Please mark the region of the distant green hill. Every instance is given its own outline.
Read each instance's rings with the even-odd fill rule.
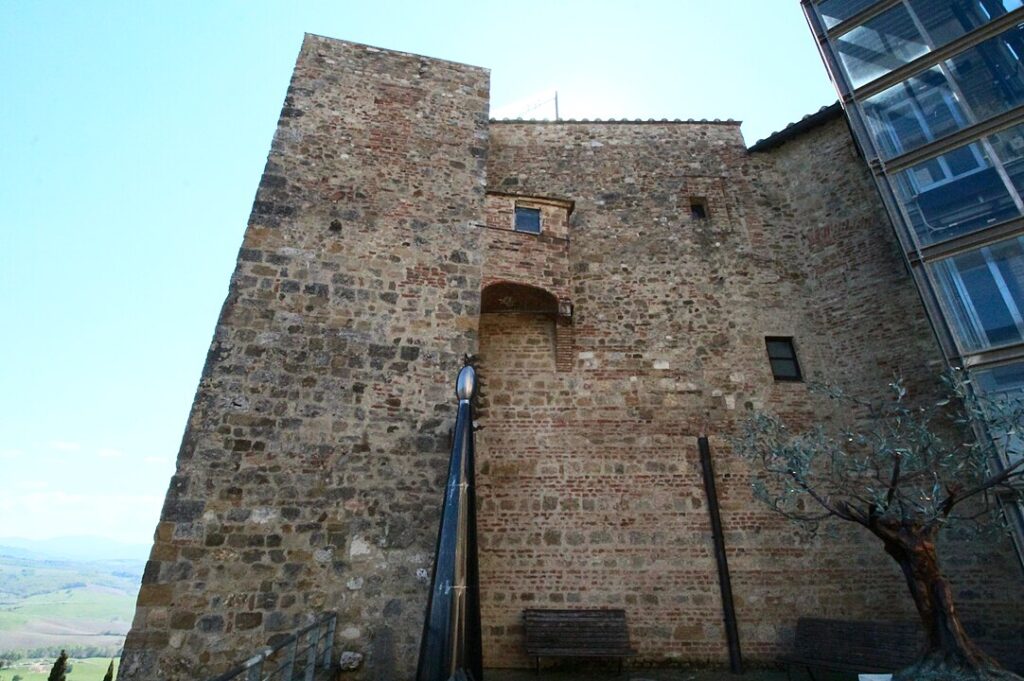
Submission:
[[[36,660],[26,660],[19,662],[15,667],[0,669],[0,681],[11,681],[16,674],[24,681],[46,681],[54,660],[52,657]],[[68,675],[68,681],[101,681],[110,663],[110,658],[74,658],[70,660],[72,671]],[[118,661],[115,659],[115,673],[118,667]]]
[[[64,560],[41,557],[28,557],[22,548],[0,546],[0,653],[12,651],[41,655],[40,649],[58,650],[80,646],[95,648],[98,654],[109,654],[121,646],[130,624],[144,566],[142,560],[102,560],[94,561]]]

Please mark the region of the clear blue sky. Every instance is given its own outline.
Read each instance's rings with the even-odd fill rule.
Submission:
[[[492,75],[492,108],[502,108],[547,89],[558,88],[563,117],[740,118],[749,144],[835,99],[796,0],[580,2],[392,2],[367,0],[219,2],[215,0],[103,2],[7,0],[0,5],[0,300],[0,536],[46,537],[85,533],[144,543],[151,538],[195,389],[304,31],[489,67]]]

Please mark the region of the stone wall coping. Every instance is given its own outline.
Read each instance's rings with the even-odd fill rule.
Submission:
[[[670,119],[600,119],[561,119],[557,120],[541,119],[525,119],[515,118],[493,119],[489,120],[490,124],[541,124],[554,125],[577,124],[609,124],[613,125],[622,124],[662,125],[667,124],[684,124],[697,125],[702,124],[740,126],[742,121],[731,119]]]
[[[806,115],[798,121],[790,124],[781,130],[773,133],[748,148],[748,152],[768,151],[777,147],[803,133],[826,123],[842,115],[843,111],[838,101],[831,105],[822,107],[816,112]]]
[[[362,49],[369,52],[381,53],[409,57],[435,63],[444,63],[489,74],[491,69],[476,65],[404,51],[380,47],[358,42],[340,39],[313,33],[305,32],[305,39],[313,39],[322,42],[345,45]]]

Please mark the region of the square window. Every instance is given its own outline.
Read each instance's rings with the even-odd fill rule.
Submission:
[[[697,220],[706,219],[708,216],[707,201],[703,198],[690,198],[690,213],[692,219]]]
[[[541,233],[541,213],[540,209],[515,206],[515,218],[514,229],[517,231],[536,234]]]
[[[792,337],[765,337],[766,347],[774,379],[778,381],[803,381],[793,342]]]

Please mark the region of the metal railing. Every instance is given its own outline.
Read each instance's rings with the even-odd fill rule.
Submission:
[[[292,634],[276,644],[259,649],[254,655],[239,665],[208,681],[315,681],[318,672],[332,669],[332,646],[337,619],[337,613],[327,613],[320,616],[312,623]]]
[[[482,651],[477,554],[474,454],[473,398],[477,388],[475,371],[468,363],[459,374],[456,387],[458,409],[434,565],[416,676],[416,681],[482,681]]]

